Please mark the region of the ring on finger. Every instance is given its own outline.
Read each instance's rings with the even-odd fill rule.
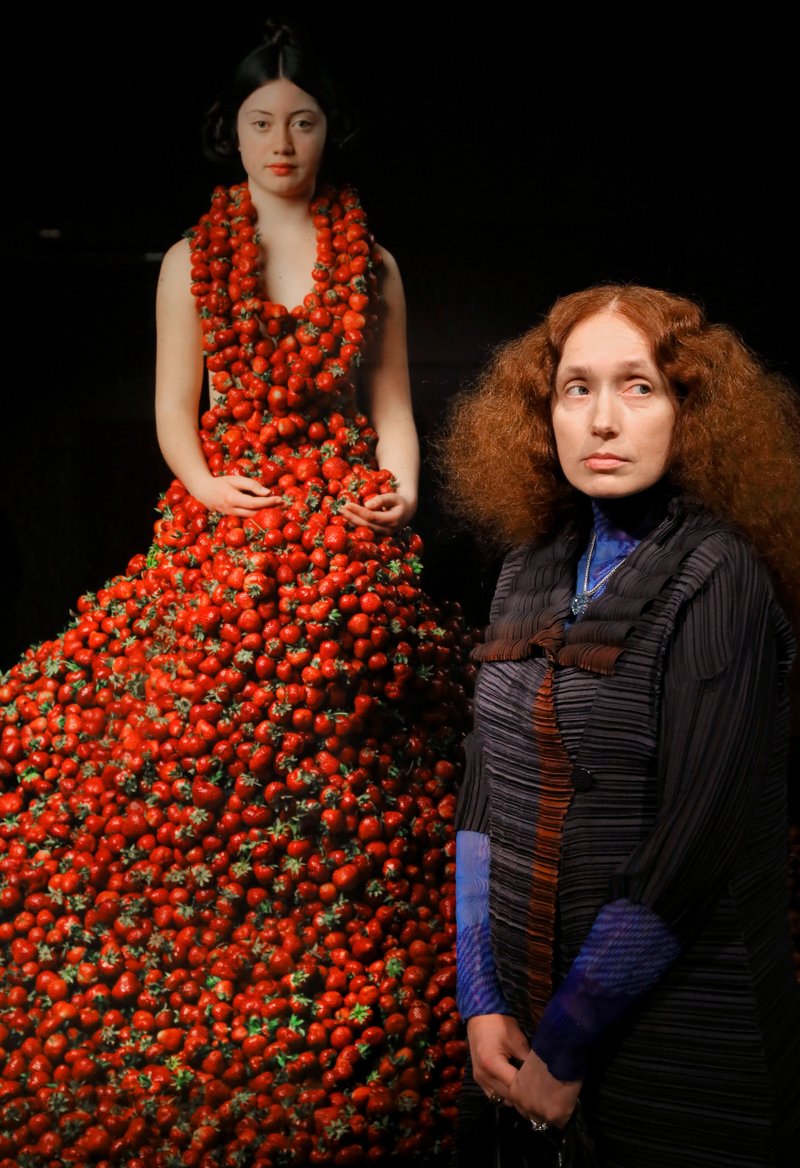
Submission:
[[[534,1117],[529,1117],[530,1124],[534,1132],[539,1133],[546,1132],[550,1126],[549,1122],[545,1120],[540,1120]]]
[[[502,1101],[502,1097],[494,1090],[489,1097],[490,1102],[495,1105],[499,1105]]]

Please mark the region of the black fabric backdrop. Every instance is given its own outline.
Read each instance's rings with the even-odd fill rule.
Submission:
[[[415,524],[427,541],[426,584],[435,595],[461,600],[470,621],[483,622],[497,569],[450,523],[440,507],[430,445],[449,397],[466,383],[494,345],[529,327],[557,296],[602,279],[637,280],[701,298],[712,317],[730,322],[775,367],[798,380],[791,136],[788,127],[792,80],[787,37],[764,16],[742,29],[638,26],[629,20],[512,16],[509,4],[469,17],[459,8],[410,5],[390,9],[283,5],[283,13],[307,18],[360,109],[362,128],[351,166],[378,239],[396,255],[405,279],[415,407],[424,450],[423,499]],[[23,62],[25,79],[13,98],[14,183],[7,187],[8,339],[14,336],[3,441],[4,622],[0,664],[5,669],[28,644],[61,631],[79,594],[97,587],[149,544],[156,497],[171,478],[156,446],[153,423],[154,297],[160,255],[203,211],[220,174],[201,157],[198,127],[218,85],[274,5],[229,8],[217,22],[193,6],[142,4],[110,17],[108,8],[26,16],[6,51]],[[749,475],[769,452],[754,451]]]

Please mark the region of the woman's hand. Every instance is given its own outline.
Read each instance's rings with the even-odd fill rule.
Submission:
[[[515,1074],[508,1091],[508,1099],[525,1118],[546,1122],[558,1128],[564,1128],[575,1109],[582,1084],[581,1081],[563,1082],[554,1078],[548,1070],[546,1064],[531,1050],[521,1067]]]
[[[284,497],[271,494],[270,490],[256,480],[243,475],[230,475],[215,477],[209,475],[207,483],[191,493],[212,511],[217,511],[227,515],[250,517],[263,508],[275,507],[284,504]]]
[[[378,535],[393,534],[409,523],[416,509],[415,505],[396,492],[389,492],[371,497],[363,505],[346,500],[339,513],[354,526],[366,526]]]
[[[500,1014],[475,1015],[467,1022],[467,1032],[472,1062],[473,1077],[486,1094],[496,1102],[498,1097],[508,1101],[510,1089],[517,1075],[517,1065],[525,1061],[530,1053],[529,1043],[520,1027],[512,1017]]]

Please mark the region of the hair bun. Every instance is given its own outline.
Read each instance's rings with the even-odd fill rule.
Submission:
[[[292,25],[273,19],[269,19],[264,22],[264,46],[269,47],[279,47],[285,45],[296,46],[298,41],[297,32]]]

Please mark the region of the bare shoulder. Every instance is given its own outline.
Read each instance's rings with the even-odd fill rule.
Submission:
[[[159,278],[159,283],[169,285],[180,282],[181,286],[188,287],[188,280],[191,270],[191,250],[188,238],[182,238],[175,243],[165,252],[161,262]]]
[[[392,279],[401,280],[399,267],[395,258],[391,252],[381,245],[377,245],[377,250],[381,258],[381,269],[385,277]]]
[[[378,271],[378,278],[381,295],[387,304],[399,307],[404,304],[404,292],[402,279],[399,267],[395,258],[387,249],[379,245],[377,249],[382,261]]]
[[[162,258],[157,287],[157,304],[160,311],[174,312],[178,311],[185,315],[191,310],[191,315],[196,315],[194,299],[191,293],[191,281],[192,258],[188,239],[180,239],[167,250]]]

